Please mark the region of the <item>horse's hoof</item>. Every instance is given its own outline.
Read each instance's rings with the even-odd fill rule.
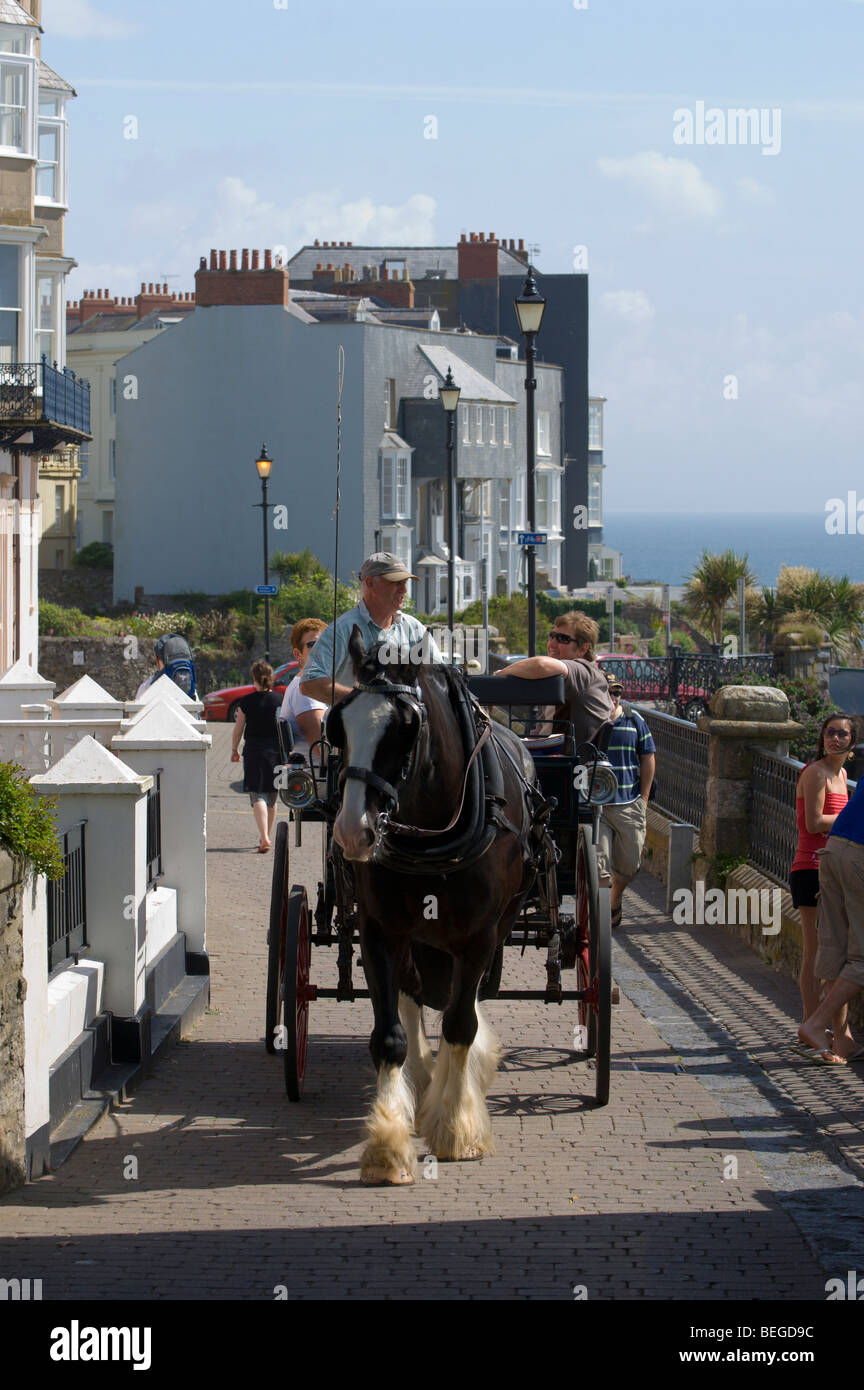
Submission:
[[[362,1184],[369,1186],[411,1185],[415,1181],[413,1173],[406,1168],[385,1168],[368,1168],[361,1171],[360,1179]]]

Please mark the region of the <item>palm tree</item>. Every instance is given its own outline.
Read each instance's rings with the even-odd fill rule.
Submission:
[[[705,624],[710,629],[711,640],[718,643],[722,641],[723,616],[729,602],[736,596],[739,579],[743,578],[747,587],[754,585],[757,579],[749,566],[747,555],[739,556],[730,549],[718,555],[703,551],[699,561],[689,577],[683,600],[699,621]]]

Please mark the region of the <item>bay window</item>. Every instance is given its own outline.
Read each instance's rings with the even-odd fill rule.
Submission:
[[[381,466],[381,519],[410,518],[410,493],[411,481],[409,455],[385,453],[382,457]]]
[[[49,364],[57,359],[57,350],[55,342],[54,319],[55,281],[53,277],[38,275],[37,280],[37,305],[36,357],[39,362],[44,354]]]
[[[29,57],[10,54],[0,56],[0,151],[33,157],[35,131],[33,127],[35,60]]]
[[[19,322],[21,317],[20,294],[20,252],[17,245],[0,242],[0,364],[9,364],[18,361]]]

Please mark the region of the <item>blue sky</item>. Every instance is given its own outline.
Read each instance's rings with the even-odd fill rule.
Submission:
[[[864,2],[842,0],[590,0],[578,10],[571,0],[438,0],[432,5],[335,3],[303,6],[295,0],[182,0],[43,0],[44,56],[80,93],[71,106],[71,199],[66,248],[81,263],[70,279],[71,295],[99,286],[121,295],[168,276],[171,289],[193,289],[197,259],[211,248],[297,246],[312,239],[452,245],[463,231],[490,231],[540,246],[536,264],[548,272],[572,270],[574,247],[587,247],[591,305],[591,390],[606,397],[606,510],[810,512],[819,525],[827,499],[864,486],[861,453],[864,419],[860,148],[864,135]],[[679,144],[674,141],[675,113],[701,104],[710,109],[755,108],[766,113],[765,144]],[[437,140],[424,139],[424,119],[437,117]],[[124,139],[124,120],[137,119],[137,140]]]

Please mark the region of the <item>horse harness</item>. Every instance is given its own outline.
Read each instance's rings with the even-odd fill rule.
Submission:
[[[357,779],[376,789],[385,801],[385,810],[381,813],[373,858],[375,865],[410,874],[446,873],[464,870],[480,860],[501,832],[513,834],[520,842],[524,861],[531,862],[545,832],[545,821],[555,805],[545,802],[538,788],[529,782],[511,754],[494,739],[492,720],[463,686],[459,686],[456,710],[466,759],[459,805],[447,825],[439,829],[413,826],[392,819],[398,803],[398,792],[391,784],[370,769],[350,765],[342,771],[340,781]],[[406,781],[415,767],[420,733],[426,721],[426,708],[418,685],[398,684],[382,677],[356,687],[356,693],[365,692],[404,702],[418,721],[411,751],[400,778]],[[504,750],[528,794],[521,828],[513,824],[505,814],[506,798],[500,752]],[[339,747],[339,721],[332,735],[328,729],[328,738]],[[426,841],[419,848],[415,840]]]

